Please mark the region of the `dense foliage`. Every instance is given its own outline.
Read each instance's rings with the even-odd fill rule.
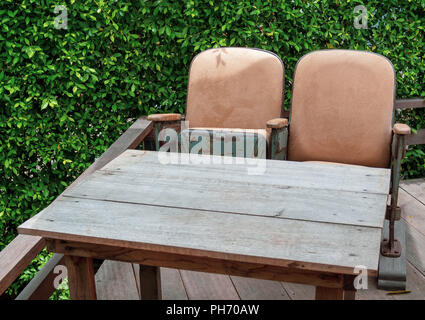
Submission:
[[[294,66],[299,58],[310,51],[326,48],[345,48],[373,51],[387,56],[394,64],[397,75],[397,97],[425,97],[425,1],[386,0],[350,1],[275,1],[187,0],[183,1],[163,0],[74,0],[63,2],[52,0],[1,0],[0,5],[0,236],[0,250],[15,237],[17,226],[47,205],[106,149],[130,124],[128,119],[155,112],[184,112],[188,69],[192,57],[206,48],[221,46],[242,46],[263,48],[275,52],[283,59],[286,69],[286,96],[285,109],[289,107]],[[405,177],[425,176],[425,149],[419,146],[410,149],[403,165]],[[416,129],[425,127],[424,111],[416,110],[397,115]],[[361,13],[354,13],[354,6],[364,4],[368,11],[368,29],[354,29],[353,20]],[[56,29],[54,7],[59,4],[65,4],[67,8],[67,29]],[[13,292],[30,277],[27,272],[12,288]],[[34,263],[30,270],[33,274],[41,263]]]

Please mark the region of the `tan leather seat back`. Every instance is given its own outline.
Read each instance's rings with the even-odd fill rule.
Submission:
[[[288,159],[298,161],[326,161],[375,167],[388,167],[390,160],[390,147],[392,135],[392,126],[393,108],[395,96],[395,75],[393,67],[389,60],[380,55],[361,51],[341,50],[323,50],[310,53],[300,59],[295,69],[291,113],[288,152]]]
[[[186,112],[186,118],[189,122],[189,127],[241,128],[246,129],[265,129],[267,120],[280,117],[283,106],[284,74],[283,62],[273,53],[259,49],[241,48],[232,47],[226,48],[209,49],[197,55],[193,60],[190,68]]]

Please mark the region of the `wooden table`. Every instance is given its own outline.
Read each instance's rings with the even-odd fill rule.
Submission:
[[[316,285],[316,299],[353,299],[355,291],[353,284],[355,266],[367,266],[368,276],[376,276],[377,272],[382,228],[384,221],[391,170],[385,169],[315,163],[267,160],[265,173],[251,176],[247,170],[253,163],[211,164],[178,163],[163,165],[158,159],[158,152],[128,150],[74,188],[64,193],[64,197],[18,227],[19,233],[45,237],[50,251],[65,254],[71,299],[92,299],[96,297],[92,258],[126,261],[140,264],[142,299],[161,298],[159,267],[166,267]],[[225,158],[215,157],[216,162]]]

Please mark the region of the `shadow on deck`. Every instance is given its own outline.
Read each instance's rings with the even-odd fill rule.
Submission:
[[[161,268],[162,288],[163,299],[167,300],[172,299],[183,300],[190,299],[213,300],[218,299],[241,300],[253,299],[266,300],[315,299],[315,288],[312,286],[273,281],[197,272],[165,268]],[[359,290],[355,299],[364,300],[387,299],[395,300],[406,299],[418,299],[425,300],[425,179],[404,181],[400,186],[399,204],[402,209],[402,220],[406,226],[407,256],[407,289],[411,293],[399,295],[388,295],[387,291],[376,289],[376,279],[369,279],[368,290]],[[96,274],[96,282],[98,299],[139,299],[140,291],[138,277],[138,265],[114,261],[105,261]]]

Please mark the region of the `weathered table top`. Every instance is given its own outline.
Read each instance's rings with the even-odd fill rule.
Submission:
[[[234,158],[213,157],[214,162],[226,159],[234,164],[197,164],[189,163],[161,164],[157,152],[128,150],[74,188],[65,193],[61,199],[21,225],[18,229],[19,233],[42,236],[46,238],[118,246],[125,248],[143,249],[205,257],[286,266],[300,266],[309,270],[353,274],[353,268],[361,265],[373,272],[377,270],[382,227],[384,222],[391,170],[356,166],[269,160],[261,160],[266,172],[256,175],[248,174],[248,169],[261,165],[252,159],[248,162],[240,158],[236,164]]]

